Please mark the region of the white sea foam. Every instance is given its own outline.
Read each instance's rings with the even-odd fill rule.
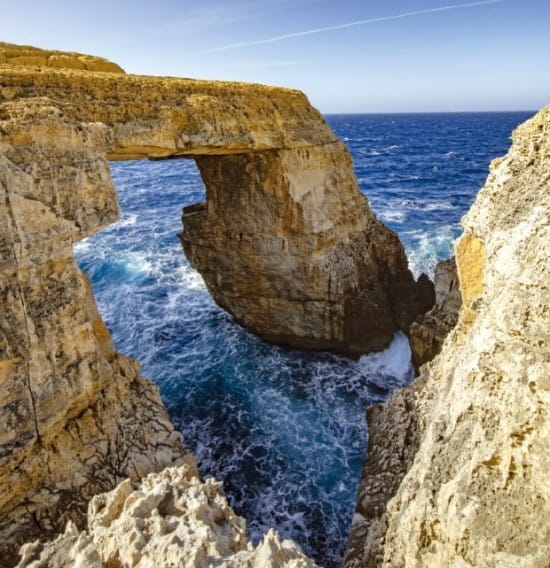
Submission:
[[[401,223],[405,221],[406,217],[406,212],[393,209],[386,209],[378,213],[378,217],[383,221],[388,222],[396,222]]]
[[[388,202],[392,212],[397,212],[401,209],[420,211],[454,210],[457,207],[448,201],[436,201],[430,200],[430,201],[406,199],[399,198],[397,199],[390,199]]]
[[[405,233],[415,244],[406,248],[409,260],[409,266],[414,275],[417,277],[423,272],[433,277],[436,264],[439,260],[449,258],[453,253],[452,249],[457,231],[456,225],[449,225],[431,232],[417,231],[409,231]]]
[[[411,357],[411,353],[409,343],[407,338],[402,332],[398,332],[390,345],[386,350],[366,355],[360,358],[358,364],[362,373],[371,376],[382,376],[395,378],[396,383],[394,386],[403,386],[408,383],[411,377],[411,369],[410,365]]]
[[[89,238],[86,238],[73,244],[73,249],[75,253],[82,253],[86,252],[90,250],[91,244]]]
[[[120,220],[111,226],[118,228],[127,227],[135,224],[138,218],[138,215],[134,214],[123,214]]]
[[[431,203],[426,203],[422,204],[421,209],[425,211],[448,210],[453,210],[457,207],[448,202],[433,202]]]
[[[180,283],[186,288],[192,290],[206,290],[206,286],[204,281],[201,275],[195,270],[191,268],[187,265],[182,265],[178,271],[178,275]]]
[[[126,253],[123,257],[123,261],[127,269],[134,272],[138,273],[143,273],[152,274],[155,269],[153,262],[147,259],[146,254],[142,253],[133,252],[131,253]]]

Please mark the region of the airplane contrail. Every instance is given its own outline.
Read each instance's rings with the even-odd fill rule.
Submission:
[[[482,0],[480,1],[470,2],[408,12],[390,16],[385,16],[361,20],[330,26],[301,31],[272,37],[265,39],[234,43],[206,50],[202,53],[208,53],[224,51],[244,47],[279,42],[288,39],[321,33],[384,21],[395,20],[418,15],[461,9],[504,2],[506,0]]]

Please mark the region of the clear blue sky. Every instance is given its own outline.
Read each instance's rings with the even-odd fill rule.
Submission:
[[[500,0],[453,9],[430,11],[450,5],[473,4],[456,0],[167,0],[56,0],[5,0],[1,1],[0,38],[5,41],[101,55],[121,64],[127,72],[148,74],[249,81],[300,88],[322,112],[380,112],[536,109],[550,102],[550,0]],[[381,20],[345,26],[352,23],[377,18]]]

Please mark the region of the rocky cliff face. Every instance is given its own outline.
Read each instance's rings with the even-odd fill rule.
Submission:
[[[0,564],[10,564],[20,542],[62,530],[69,518],[80,524],[85,516],[86,503],[95,493],[112,488],[127,476],[136,479],[152,471],[190,460],[162,405],[156,387],[140,375],[138,363],[114,351],[109,334],[98,313],[88,281],[75,264],[72,244],[118,218],[118,206],[107,163],[100,150],[106,139],[106,128],[100,124],[80,124],[71,120],[48,97],[25,96],[20,87],[6,86],[0,68],[0,325]]]
[[[444,342],[440,355],[421,369],[420,377],[407,389],[396,391],[386,404],[369,410],[369,456],[364,470],[345,563],[346,567],[367,566],[502,566],[547,567],[550,563],[550,488],[547,481],[550,468],[549,385],[549,318],[550,106],[514,131],[512,147],[506,157],[494,161],[486,184],[463,221],[464,233],[455,248],[463,304],[457,325]]]
[[[219,492],[220,484],[212,480],[202,483],[191,466],[182,466],[178,468],[168,468],[160,473],[147,476],[139,485],[126,480],[111,492],[94,497],[89,506],[87,530],[80,532],[70,523],[64,533],[50,543],[44,544],[37,541],[22,547],[19,568],[62,568],[77,565],[81,567],[124,566],[128,568],[158,566],[204,567],[217,566],[240,568],[314,568],[315,564],[304,556],[296,545],[288,540],[282,541],[274,531],[269,531],[256,547],[247,542],[244,520],[235,515]]]

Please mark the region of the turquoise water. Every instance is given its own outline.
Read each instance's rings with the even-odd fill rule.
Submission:
[[[121,204],[122,220],[74,246],[79,264],[90,276],[100,311],[119,351],[142,361],[143,374],[156,382],[173,419],[198,460],[202,475],[223,480],[225,493],[236,511],[247,518],[249,536],[256,541],[271,526],[295,540],[324,566],[336,566],[341,559],[354,506],[356,489],[366,449],[365,406],[385,399],[394,388],[406,385],[412,377],[407,339],[399,333],[388,350],[353,361],[330,354],[303,353],[266,344],[236,325],[210,298],[199,275],[189,267],[176,235],[180,230],[181,207],[204,199],[204,190],[194,162],[186,159],[161,162],[143,161],[112,163],[112,171]],[[507,151],[510,131],[530,113],[487,113],[479,114],[395,115],[332,115],[326,119],[351,150],[359,183],[377,215],[402,236],[414,273],[433,272],[434,265],[451,254],[453,240],[460,234],[459,221],[486,178],[489,161]]]

